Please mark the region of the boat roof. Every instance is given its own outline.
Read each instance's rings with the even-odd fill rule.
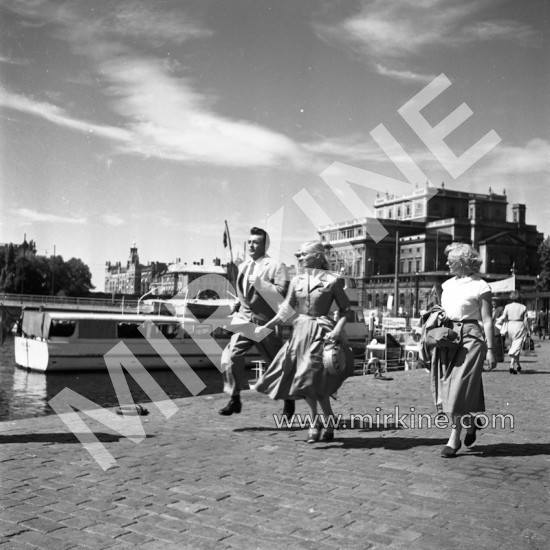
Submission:
[[[22,315],[27,317],[46,316],[53,320],[75,321],[80,320],[109,320],[121,322],[143,322],[147,321],[161,323],[180,323],[184,321],[187,323],[197,323],[194,319],[183,317],[173,317],[165,315],[152,315],[128,313],[107,313],[85,312],[46,311],[24,310]]]

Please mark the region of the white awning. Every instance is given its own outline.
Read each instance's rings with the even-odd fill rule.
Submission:
[[[515,275],[509,278],[497,281],[491,282],[489,284],[493,293],[506,292],[510,292],[516,289],[515,280]]]

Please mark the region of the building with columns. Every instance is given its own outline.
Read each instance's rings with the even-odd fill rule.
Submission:
[[[539,267],[537,250],[544,237],[535,226],[527,224],[525,204],[513,204],[511,210],[511,221],[507,216],[508,205],[506,193],[498,194],[491,189],[485,194],[446,189],[443,183],[439,188],[428,186],[415,189],[407,195],[395,196],[388,193],[382,197],[378,196],[374,204],[375,218],[356,219],[319,227],[318,231],[321,239],[326,245],[331,269],[340,271],[356,279],[361,291],[362,305],[367,308],[387,306],[389,295],[397,297],[396,311],[414,315],[429,306],[435,290],[447,277],[445,247],[453,241],[465,242],[473,245],[482,255],[481,273],[486,280],[493,281],[516,275],[517,286],[528,291],[533,289]],[[378,239],[380,232],[379,223],[387,233],[384,238]]]

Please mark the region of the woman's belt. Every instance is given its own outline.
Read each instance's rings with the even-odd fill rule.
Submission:
[[[465,320],[450,320],[454,323],[460,323],[465,324],[472,323],[479,324],[479,321],[475,319],[467,319]]]

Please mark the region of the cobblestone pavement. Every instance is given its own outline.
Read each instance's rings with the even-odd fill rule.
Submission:
[[[147,405],[150,414],[142,418],[147,436],[137,444],[102,424],[82,416],[117,463],[105,471],[57,416],[0,423],[2,498],[0,505],[0,550],[37,548],[54,550],[120,548],[267,549],[405,548],[410,549],[550,549],[550,515],[548,481],[550,447],[548,439],[550,363],[550,341],[537,342],[535,355],[523,358],[523,374],[512,377],[504,363],[484,377],[488,413],[513,414],[514,426],[484,428],[471,449],[462,448],[454,460],[439,457],[449,430],[426,427],[412,429],[412,417],[401,418],[408,427],[396,427],[395,420],[386,416],[387,425],[349,428],[351,414],[385,415],[403,413],[433,414],[428,377],[424,370],[392,372],[390,381],[361,375],[345,382],[334,408],[348,420],[331,443],[305,444],[307,430],[296,427],[277,429],[273,417],[282,405],[252,391],[244,393],[242,414],[221,418],[216,410],[225,404],[226,396],[218,395],[176,400],[177,412],[167,420],[152,403]],[[306,414],[305,403],[299,402],[296,412]]]

